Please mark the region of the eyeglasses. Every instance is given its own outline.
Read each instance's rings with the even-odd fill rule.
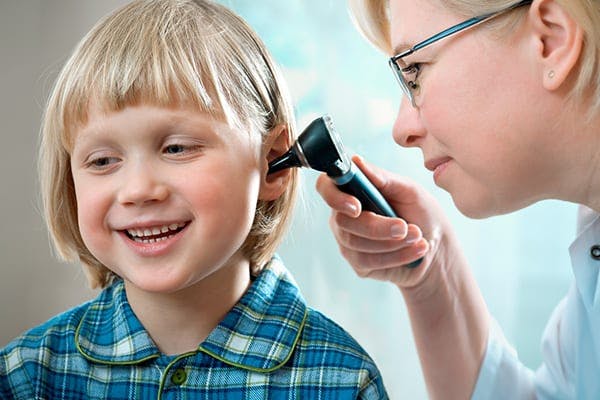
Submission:
[[[402,89],[414,107],[416,107],[415,102],[415,92],[419,87],[417,80],[420,71],[421,65],[417,63],[406,65],[402,58],[410,55],[423,48],[454,34],[476,25],[523,6],[532,4],[532,0],[525,0],[516,3],[508,7],[495,12],[489,13],[471,18],[467,20],[442,31],[415,45],[411,48],[396,55],[390,58],[388,62]]]

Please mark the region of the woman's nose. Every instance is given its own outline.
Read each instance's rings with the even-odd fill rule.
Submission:
[[[403,97],[400,106],[393,128],[393,137],[395,142],[404,147],[414,147],[419,146],[425,135],[425,130],[420,120],[418,109],[412,106],[411,102],[404,96]]]
[[[142,163],[137,163],[128,167],[118,194],[118,201],[124,205],[133,205],[140,206],[159,202],[165,200],[169,194],[168,186],[163,181],[159,174],[151,167]]]

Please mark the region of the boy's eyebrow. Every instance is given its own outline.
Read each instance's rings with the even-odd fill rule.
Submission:
[[[87,123],[87,124],[73,128],[72,131],[73,142],[75,142],[77,139],[84,138],[99,134],[104,131],[103,124],[91,124]]]
[[[73,151],[74,147],[78,143],[84,142],[88,140],[93,140],[94,137],[101,135],[111,129],[103,122],[98,123],[98,120],[94,123],[90,124],[88,119],[88,121],[86,124],[73,127],[70,134],[70,151]]]

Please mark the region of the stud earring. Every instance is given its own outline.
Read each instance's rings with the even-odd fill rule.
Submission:
[[[548,74],[548,78],[553,79],[555,76],[555,72],[552,70],[550,70]]]

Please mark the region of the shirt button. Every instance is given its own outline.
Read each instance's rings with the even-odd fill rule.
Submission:
[[[590,248],[590,252],[591,256],[594,260],[600,260],[600,245],[594,245]]]
[[[173,372],[171,379],[172,383],[176,385],[180,385],[184,383],[185,382],[187,378],[187,374],[185,370],[183,369],[178,369]]]

